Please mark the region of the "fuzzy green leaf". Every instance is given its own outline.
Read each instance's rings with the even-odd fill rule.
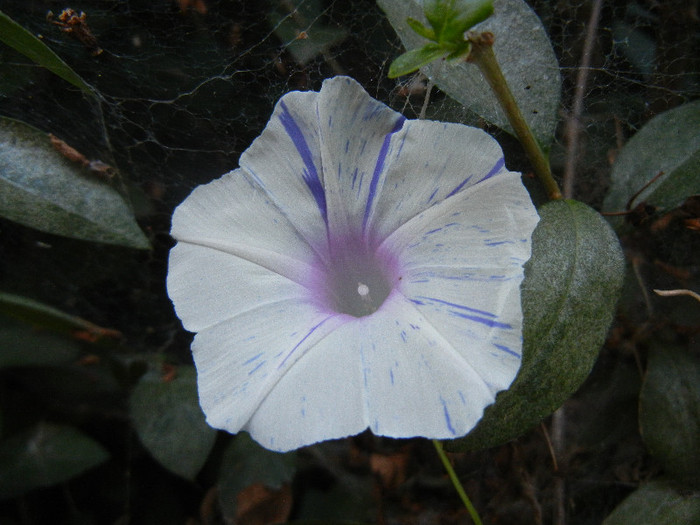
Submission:
[[[99,444],[73,427],[48,424],[39,424],[31,429],[0,442],[0,498],[10,498],[40,487],[46,487],[66,481],[106,461],[110,455]]]
[[[557,60],[545,30],[538,17],[523,0],[494,0],[494,15],[472,28],[476,31],[492,31],[495,36],[494,52],[517,103],[536,138],[546,151],[551,143],[558,120],[558,110],[561,88],[561,80]],[[464,106],[472,114],[467,123],[476,123],[479,117],[511,133],[512,129],[498,102],[478,69],[475,65],[456,60],[437,63],[429,63],[422,67],[422,71],[433,80],[441,90]],[[421,21],[425,21],[420,2],[416,0],[378,0],[378,4],[383,9],[407,50],[414,49],[425,45],[425,39],[413,31],[406,22],[408,16]]]
[[[695,524],[700,523],[700,492],[693,492],[686,490],[680,490],[668,482],[660,481],[653,481],[642,486],[625,499],[604,521],[602,525],[672,525]]]
[[[53,148],[47,135],[28,124],[0,116],[0,216],[39,230],[68,237],[142,249],[149,249],[149,243],[137,224],[131,208],[117,191],[106,183],[84,172],[83,168],[65,158]]]
[[[57,55],[40,40],[5,14],[0,11],[0,40],[36,63],[44,67],[68,82],[94,97],[95,91]]]
[[[193,479],[204,464],[213,446],[216,436],[216,431],[207,425],[204,415],[199,405],[196,382],[196,373],[193,367],[180,366],[172,380],[164,381],[159,374],[149,373],[143,376],[134,390],[130,400],[130,410],[136,431],[142,443],[159,463],[172,472],[187,479]]]
[[[29,324],[35,329],[51,331],[60,334],[71,336],[77,331],[82,331],[98,339],[103,336],[113,336],[118,335],[114,330],[103,328],[79,317],[71,315],[46,304],[23,296],[0,292],[0,313]]]
[[[411,73],[417,70],[421,67],[445,55],[448,51],[437,44],[427,44],[420,48],[409,51],[401,55],[392,62],[388,74],[388,78],[394,78]]]
[[[596,212],[582,203],[562,200],[545,204],[539,211],[541,219],[533,235],[533,254],[525,269],[526,274],[522,287],[522,301],[524,317],[524,344],[521,370],[511,388],[499,394],[494,405],[487,408],[481,421],[470,434],[449,447],[467,449],[487,448],[506,442],[524,433],[556,409],[575,392],[588,375],[597,357],[613,317],[624,274],[624,259],[617,237],[603,218]]]
[[[671,347],[658,347],[651,350],[648,361],[647,372],[640,396],[639,418],[641,431],[645,442],[651,453],[662,462],[667,473],[673,475],[675,479],[694,484],[700,489],[700,358],[687,351]]]
[[[635,200],[632,205],[644,202],[659,208],[663,211],[668,211],[680,205],[688,196],[700,193],[700,101],[695,101],[662,113],[651,120],[636,133],[625,145],[618,155],[612,170],[612,185],[604,204],[605,211],[623,211],[631,197],[640,190],[660,172],[664,174],[647,187]],[[622,218],[612,221],[616,226],[622,224]]]
[[[26,324],[18,322],[0,315],[0,368],[20,366],[48,366],[68,363],[78,356],[80,349],[76,341],[67,338],[50,332],[38,331]]]

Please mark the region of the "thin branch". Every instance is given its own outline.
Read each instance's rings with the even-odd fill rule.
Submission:
[[[595,43],[602,2],[602,0],[594,0],[586,34],[580,65],[578,71],[572,110],[566,125],[567,147],[563,185],[563,193],[565,198],[573,198],[576,173],[576,167],[579,156],[579,141],[581,129],[581,119],[583,111],[585,93],[587,85],[593,47]]]

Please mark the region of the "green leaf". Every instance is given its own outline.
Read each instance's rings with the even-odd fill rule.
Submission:
[[[545,150],[551,143],[558,120],[558,110],[561,86],[558,63],[544,28],[538,17],[523,0],[494,0],[494,15],[475,27],[474,31],[492,31],[495,35],[494,52],[518,104],[535,136]],[[441,90],[462,104],[476,117],[480,117],[513,134],[507,118],[477,67],[461,61],[434,63],[423,66],[423,72],[431,78]],[[409,17],[425,21],[420,4],[417,0],[377,0],[407,49],[413,49],[425,45],[425,40],[411,29],[405,20]]]
[[[0,40],[36,63],[44,67],[68,82],[94,97],[96,95],[92,87],[88,84],[49,48],[44,43],[5,14],[0,11]]]
[[[252,440],[246,432],[240,432],[234,438],[224,454],[218,481],[220,503],[225,516],[234,516],[236,512],[236,497],[244,489],[256,483],[260,483],[271,489],[278,489],[291,480],[296,471],[296,452],[278,453],[265,449]]]
[[[445,55],[447,50],[436,44],[427,44],[420,48],[409,51],[401,55],[392,62],[388,74],[388,78],[395,78],[410,73],[431,62]]]
[[[78,344],[74,341],[53,333],[38,331],[25,324],[0,316],[0,368],[18,366],[36,366],[57,365],[67,363],[73,360],[78,356],[80,349]]]
[[[68,237],[144,249],[149,248],[149,242],[136,223],[131,208],[114,188],[85,172],[83,168],[65,158],[53,148],[46,134],[24,123],[11,119],[0,117],[0,216],[39,230]]]
[[[69,480],[106,461],[109,456],[102,446],[73,427],[42,423],[25,432],[0,441],[0,498],[8,498],[23,494],[33,489],[49,486]]]
[[[438,41],[434,31],[432,29],[428,28],[421,22],[410,17],[409,17],[406,22],[411,29],[421,36],[429,40]]]
[[[660,172],[664,173],[637,197],[632,205],[645,202],[659,208],[663,211],[668,211],[680,205],[688,196],[700,193],[700,100],[673,109],[656,116],[638,131],[626,144],[617,156],[611,175],[612,181],[611,188],[604,204],[604,211],[624,211],[628,202],[633,195],[640,190]],[[616,219],[613,224],[619,225],[623,219]]]
[[[604,520],[603,525],[676,525],[700,523],[700,492],[692,492],[685,490],[679,490],[668,482],[660,481],[654,481],[643,486],[629,496]]]
[[[473,432],[449,447],[463,449],[487,448],[506,442],[524,433],[564,403],[584,381],[594,364],[612,320],[624,275],[624,260],[618,239],[605,220],[595,211],[580,202],[559,200],[547,203],[539,209],[541,219],[533,235],[533,254],[525,269],[525,278],[522,285],[522,300],[524,319],[524,344],[521,370],[511,388],[499,394],[494,405],[487,408],[481,421]]]
[[[101,327],[79,317],[71,315],[38,301],[21,296],[0,292],[0,313],[27,323],[36,328],[70,336],[74,336],[78,332],[84,332],[90,340],[97,340],[103,337],[120,337],[119,333],[114,330]]]
[[[135,429],[142,443],[157,461],[170,471],[187,479],[193,479],[204,464],[213,446],[216,436],[216,430],[208,426],[199,404],[196,381],[196,373],[193,367],[181,365],[173,379],[165,381],[159,374],[153,373],[144,374],[130,397],[130,410]]]
[[[433,28],[439,42],[450,42],[456,40],[463,40],[465,32],[473,26],[487,19],[493,12],[493,0],[428,0],[424,6],[424,15]]]
[[[650,351],[645,380],[641,390],[639,414],[641,432],[649,451],[662,462],[667,473],[682,481],[694,484],[700,488],[700,358],[687,351],[672,347],[655,347]]]

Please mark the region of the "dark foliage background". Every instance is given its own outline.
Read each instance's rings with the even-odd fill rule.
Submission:
[[[67,523],[270,523],[295,519],[350,520],[375,523],[466,523],[466,516],[429,443],[422,440],[392,441],[365,435],[300,451],[286,468],[240,438],[219,434],[201,470],[183,476],[164,466],[144,444],[144,429],[135,425],[133,393],[146,377],[166,385],[187,374],[191,336],[183,330],[164,291],[172,209],[195,187],[237,167],[238,156],[262,130],[278,97],[293,89],[318,89],[323,79],[340,73],[355,77],[374,96],[414,118],[422,105],[426,84],[419,78],[388,80],[388,65],[403,49],[380,9],[370,0],[265,1],[225,0],[86,0],[67,5],[50,0],[4,0],[1,10],[41,39],[85,79],[100,94],[98,102],[4,45],[0,45],[0,114],[22,120],[65,141],[91,160],[98,159],[119,170],[112,184],[128,196],[153,249],[136,250],[54,236],[0,219],[0,290],[39,301],[121,335],[74,331],[59,344],[66,358],[0,368],[1,476],[31,477],[23,468],[8,470],[10,459],[65,425],[99,445],[94,467],[55,483],[30,485],[0,500],[0,524]],[[699,208],[696,197],[670,213],[652,215],[619,230],[629,262],[628,280],[615,324],[590,379],[566,406],[552,434],[549,420],[514,442],[495,449],[453,455],[460,476],[486,523],[539,523],[598,524],[641,483],[668,475],[668,466],[650,453],[639,432],[638,403],[649,355],[672,347],[697,357],[700,304],[689,297],[660,298],[649,295],[651,288],[698,288]],[[584,90],[575,90],[593,2],[531,1],[548,31],[561,66],[564,83],[560,127],[551,155],[556,176],[562,177],[573,154],[573,196],[599,209],[609,187],[611,164],[622,145],[653,116],[699,97],[699,33],[697,3],[689,0],[603,2]],[[67,6],[84,13],[101,53],[47,20],[48,10],[56,16]],[[505,148],[510,169],[529,170],[515,140],[491,129]],[[438,91],[431,98],[432,111],[450,114],[452,103]],[[3,334],[37,330],[2,315]],[[581,127],[578,151],[566,151],[572,122]],[[577,96],[583,101],[581,114],[575,113]]]

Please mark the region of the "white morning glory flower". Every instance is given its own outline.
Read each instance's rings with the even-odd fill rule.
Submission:
[[[197,370],[200,402],[210,425],[234,433],[244,429],[264,447],[283,452],[320,441],[357,434],[369,427],[375,435],[399,437],[457,438],[471,431],[497,393],[510,385],[520,367],[522,339],[520,285],[538,215],[517,173],[507,171],[498,142],[481,130],[457,124],[409,120],[369,96],[352,78],[337,77],[325,81],[320,92],[290,92],[280,99],[265,130],[240,157],[240,168],[196,189],[174,212],[171,234],[178,242],[171,252],[167,285],[177,312],[187,330],[197,333],[191,346]]]

